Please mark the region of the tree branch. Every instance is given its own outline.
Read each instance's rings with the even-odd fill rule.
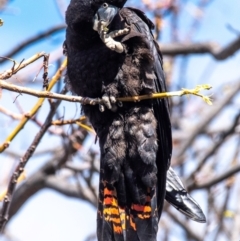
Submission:
[[[199,54],[209,54],[213,56],[216,60],[223,60],[231,56],[240,49],[240,37],[228,44],[226,47],[220,48],[217,44],[213,43],[177,43],[163,44],[159,44],[161,48],[161,51],[163,55],[174,56],[180,55]]]
[[[13,194],[15,190],[18,178],[22,174],[27,163],[35,151],[42,138],[51,124],[53,116],[54,116],[57,108],[61,102],[62,101],[58,101],[52,106],[46,119],[45,122],[35,137],[32,143],[27,150],[25,154],[21,159],[20,157],[19,163],[15,169],[15,170],[12,175],[9,183],[7,192],[4,198],[4,200],[2,208],[0,214],[0,233],[3,232],[5,225],[8,220],[8,218],[9,208],[12,201]],[[66,88],[62,91],[63,95],[66,91]]]
[[[230,128],[224,133],[222,135],[220,139],[216,142],[214,146],[213,145],[206,154],[199,162],[198,166],[197,167],[187,179],[186,183],[187,181],[188,190],[192,190],[195,185],[197,186],[199,185],[194,184],[194,176],[202,167],[205,163],[208,158],[217,150],[217,148],[223,144],[225,139],[231,134],[235,131],[235,129],[238,124],[240,117],[240,111],[239,114],[236,116],[234,121]],[[207,184],[207,183],[201,185],[199,186],[210,185],[212,182],[212,185],[216,184],[218,179],[217,177],[216,179],[214,179]],[[228,175],[233,175],[232,172],[235,173],[238,169],[234,170],[229,173],[227,172]],[[224,175],[221,177],[219,177],[221,182],[221,178],[225,180]],[[199,187],[198,189],[200,189]]]
[[[209,188],[219,183],[235,174],[240,171],[240,165],[237,165],[224,173],[213,179],[204,183],[199,184],[193,183],[193,184],[188,186],[188,190],[192,190],[201,189]]]
[[[28,47],[32,44],[36,43],[36,42],[41,40],[57,32],[65,29],[66,27],[66,25],[60,25],[55,27],[54,27],[40,34],[30,38],[27,40],[23,42],[19,45],[19,44],[8,53],[4,55],[8,57],[8,58],[12,58],[13,56],[17,54],[21,51]],[[8,60],[4,58],[3,58],[1,59],[0,60],[0,64]]]
[[[45,56],[47,55],[43,52],[42,52],[35,54],[35,55],[28,59],[19,63],[19,64],[14,60],[7,58],[8,59],[13,62],[13,66],[12,68],[8,70],[3,72],[4,73],[0,73],[0,79],[7,79],[11,77],[11,76],[15,74],[19,71],[40,58]]]
[[[229,57],[239,50],[240,48],[240,38],[237,38],[237,39],[228,44],[227,46],[220,49],[220,48],[217,44],[213,43],[176,43],[164,44],[160,44],[161,48],[161,51],[163,55],[174,56],[178,55],[201,54],[205,54],[207,53],[212,55],[215,59],[219,60],[223,60]],[[23,50],[30,45],[35,43],[57,32],[65,29],[67,25],[61,25],[54,27],[38,35],[30,38],[11,50],[9,53],[8,53],[4,55],[10,58],[11,58],[18,53]],[[7,61],[7,59],[3,58],[4,59],[0,59],[0,64]]]
[[[55,175],[50,175],[45,181],[45,187],[52,189],[59,192],[64,195],[68,196],[69,197],[73,197],[81,199],[88,202],[94,206],[95,207],[97,207],[97,199],[95,198],[90,190],[90,188],[86,188],[80,187],[79,189],[79,185],[69,184],[71,183],[67,182],[64,178],[53,176]]]
[[[197,241],[201,241],[202,239],[202,237],[196,234],[196,230],[194,231],[188,226],[190,225],[187,225],[185,220],[181,220],[177,215],[173,214],[171,210],[168,208],[167,212],[168,214],[172,219],[176,223],[183,228],[190,238],[195,240]]]
[[[74,135],[78,136],[78,142],[81,146],[86,137],[87,133],[86,131],[82,131],[79,139],[79,130],[78,130],[72,134],[72,138],[68,136],[66,145],[65,143],[64,147],[57,148],[58,151],[53,156],[50,160],[46,161],[44,165],[38,171],[28,178],[27,178],[25,182],[21,183],[14,193],[12,202],[10,207],[9,214],[9,221],[13,217],[27,200],[33,195],[40,190],[46,187],[46,181],[48,177],[55,174],[59,169],[61,167],[67,162],[70,156],[74,154],[77,150],[74,146],[73,140],[75,140]]]
[[[0,112],[6,115],[7,116],[8,116],[13,119],[16,120],[20,120],[24,117],[23,116],[22,114],[17,114],[0,105]]]
[[[29,113],[24,115],[24,116],[15,129],[10,134],[2,145],[0,145],[0,153],[4,151],[5,149],[9,147],[11,141],[12,141],[22,128],[24,128],[25,124],[27,123],[29,119],[33,117],[42,105],[45,99],[46,98],[40,98],[32,109]],[[67,62],[66,59],[62,64],[62,65],[57,72],[50,82],[48,90],[51,90],[52,88],[62,75],[62,73],[66,66]],[[2,87],[1,84],[1,80],[0,83],[0,88]],[[14,85],[11,86],[14,88]],[[16,92],[20,93],[17,91],[16,91]]]
[[[227,95],[220,101],[216,102],[214,106],[210,109],[209,110],[207,114],[201,116],[205,116],[199,122],[195,129],[191,131],[191,132],[187,139],[180,148],[176,155],[177,157],[181,157],[184,153],[186,150],[194,140],[198,134],[202,132],[207,126],[217,115],[233,98],[240,90],[240,81],[237,81],[235,85],[233,85],[231,89]]]
[[[10,204],[9,215],[8,220],[10,220],[18,211],[27,200],[36,193],[42,189],[45,188],[45,181],[48,175],[53,174],[54,174],[57,169],[57,167],[60,163],[64,163],[68,158],[71,153],[72,148],[67,148],[69,149],[61,149],[57,154],[53,156],[53,158],[47,161],[45,165],[32,175],[28,178],[27,178],[25,182],[21,183],[14,193],[11,205]]]
[[[30,88],[22,87],[8,83],[7,82],[0,79],[0,88],[8,90],[19,93],[23,93],[31,95],[40,98],[45,98],[63,100],[71,102],[78,102],[84,105],[88,104],[91,105],[104,104],[104,102],[99,98],[93,98],[77,96],[70,96],[62,95],[60,94],[47,91],[40,91],[34,90]],[[126,102],[130,101],[137,102],[143,100],[151,99],[164,98],[177,96],[190,95],[195,95],[202,98],[204,101],[210,105],[212,104],[210,98],[199,93],[200,90],[209,89],[212,87],[208,85],[200,85],[193,89],[183,89],[180,91],[166,92],[160,93],[156,93],[145,95],[138,96],[124,97],[120,97],[116,99],[119,101]]]

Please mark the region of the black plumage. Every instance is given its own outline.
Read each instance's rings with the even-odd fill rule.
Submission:
[[[152,241],[156,240],[158,222],[161,215],[165,195],[166,177],[170,162],[172,150],[171,127],[168,103],[166,99],[148,100],[135,103],[131,102],[125,103],[120,107],[100,112],[98,106],[83,105],[82,110],[89,118],[98,136],[101,152],[98,217],[97,221],[98,229],[98,239],[105,241],[115,240]],[[151,32],[153,25],[149,19],[140,10],[129,8],[122,8],[126,0],[114,0],[106,2],[120,8],[116,13],[109,27],[109,31],[129,28],[130,32],[115,39],[124,46],[124,50],[121,54],[107,48],[101,39],[98,32],[93,30],[93,22],[94,16],[104,1],[98,0],[93,1],[85,0],[72,0],[66,12],[66,20],[67,26],[65,46],[68,57],[68,78],[73,92],[83,97],[99,98],[103,96],[116,97],[132,96],[157,92],[165,92],[166,88],[162,66],[162,58],[158,45],[155,41]],[[168,194],[171,196],[171,189]]]

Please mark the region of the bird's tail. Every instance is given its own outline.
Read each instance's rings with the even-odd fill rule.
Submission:
[[[179,211],[181,212],[189,218],[197,222],[203,223],[207,222],[204,214],[201,208],[197,202],[189,195],[185,189],[183,184],[180,179],[170,166],[170,168],[167,173],[166,194],[166,200]]]
[[[149,190],[149,193],[146,197],[146,201],[142,204],[132,203],[128,205],[120,205],[118,201],[117,188],[112,185],[101,182],[100,186],[97,225],[97,229],[98,241],[156,241],[156,238],[158,226],[158,216],[156,194],[152,195]]]

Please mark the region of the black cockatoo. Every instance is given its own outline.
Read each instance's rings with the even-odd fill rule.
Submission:
[[[88,117],[98,136],[101,154],[100,167],[99,196],[97,220],[97,235],[99,241],[155,241],[164,200],[165,198],[175,207],[194,220],[200,222],[205,222],[205,217],[199,206],[186,192],[180,180],[170,167],[172,148],[171,126],[169,114],[169,107],[167,99],[149,100],[138,102],[117,102],[116,98],[120,97],[133,96],[158,92],[165,92],[166,88],[162,66],[162,57],[157,43],[154,39],[151,30],[154,26],[141,10],[130,8],[122,8],[127,0],[71,0],[66,13],[66,20],[67,26],[64,50],[68,57],[67,78],[73,92],[83,97],[102,98],[104,105],[99,106],[83,105],[82,110]]]

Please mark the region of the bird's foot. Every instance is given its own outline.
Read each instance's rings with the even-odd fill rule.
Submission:
[[[93,29],[99,33],[99,35],[103,42],[106,46],[108,48],[119,53],[123,53],[126,50],[125,45],[120,42],[114,40],[114,38],[124,35],[128,34],[130,32],[130,28],[126,28],[118,30],[113,31],[109,33],[107,32],[109,31],[108,27],[118,12],[119,9],[112,5],[110,5],[106,3],[104,3],[98,10],[94,17],[93,22]]]
[[[104,94],[102,98],[102,104],[99,105],[99,109],[102,113],[103,112],[105,111],[105,107],[110,110],[114,112],[118,111],[117,110],[117,101],[115,97],[113,96],[109,96],[108,94]]]
[[[100,36],[103,42],[106,46],[107,47],[113,51],[115,51],[119,53],[123,53],[126,49],[125,45],[120,42],[114,40],[113,38],[123,35],[125,35],[129,33],[129,28],[123,28],[125,29],[117,30],[113,31],[108,34],[104,31],[100,33]]]

